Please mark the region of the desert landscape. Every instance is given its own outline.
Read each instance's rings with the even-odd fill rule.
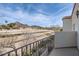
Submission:
[[[35,41],[40,40],[51,35],[54,35],[54,31],[53,30],[49,30],[45,29],[47,30],[43,29],[45,30],[41,29],[37,29],[27,28],[24,29],[20,28],[22,29],[17,29],[5,30],[1,30],[0,33],[0,52],[1,54],[9,51],[17,48],[25,45],[29,43],[31,43]]]

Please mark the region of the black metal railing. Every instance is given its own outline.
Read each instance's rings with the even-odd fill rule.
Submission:
[[[37,41],[31,43],[23,46],[10,51],[2,54],[0,56],[21,56],[19,55],[24,56],[38,56],[42,55],[42,52],[43,54],[46,50],[48,53],[46,54],[50,53],[53,48],[54,42],[53,44],[54,40],[54,35],[52,35],[50,36]]]

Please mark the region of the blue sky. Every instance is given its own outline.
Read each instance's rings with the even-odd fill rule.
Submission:
[[[35,4],[31,3],[25,3],[27,4],[22,3],[18,3],[14,4],[10,3],[9,4],[7,3],[5,4],[0,4],[0,24],[4,24],[6,19],[8,22],[8,23],[13,22],[19,21],[19,22],[30,25],[37,25],[45,27],[54,26],[52,25],[57,25],[62,26],[63,25],[62,18],[62,17],[71,15],[73,7],[74,4],[68,4],[64,3],[66,4],[62,3],[64,4],[60,3],[62,4],[58,3],[60,4],[56,3],[50,3],[52,4],[46,3],[47,4],[43,3],[40,4],[40,3]]]

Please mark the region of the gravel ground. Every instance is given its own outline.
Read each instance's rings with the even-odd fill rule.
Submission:
[[[3,53],[9,51],[13,49],[12,47],[13,47],[17,48],[27,44],[33,42],[37,40],[39,40],[55,33],[51,30],[40,30],[28,28],[27,29],[13,30],[4,30],[0,31],[0,35],[6,35],[4,36],[8,35],[12,35],[13,33],[15,36],[4,37],[0,37],[0,53]],[[27,33],[29,34],[17,35],[14,34],[22,34],[23,33]],[[40,33],[35,33],[38,32]],[[42,31],[44,32],[41,32]]]

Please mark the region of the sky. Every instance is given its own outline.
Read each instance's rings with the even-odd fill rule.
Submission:
[[[62,3],[50,3],[52,4],[48,3],[6,3],[4,4],[0,3],[0,24],[5,24],[5,20],[9,21],[8,22],[8,23],[15,22],[17,21],[22,23],[25,24],[32,25],[36,25],[46,27],[54,26],[58,25],[59,26],[63,26],[62,18],[65,16],[70,16],[71,15],[74,4]]]

